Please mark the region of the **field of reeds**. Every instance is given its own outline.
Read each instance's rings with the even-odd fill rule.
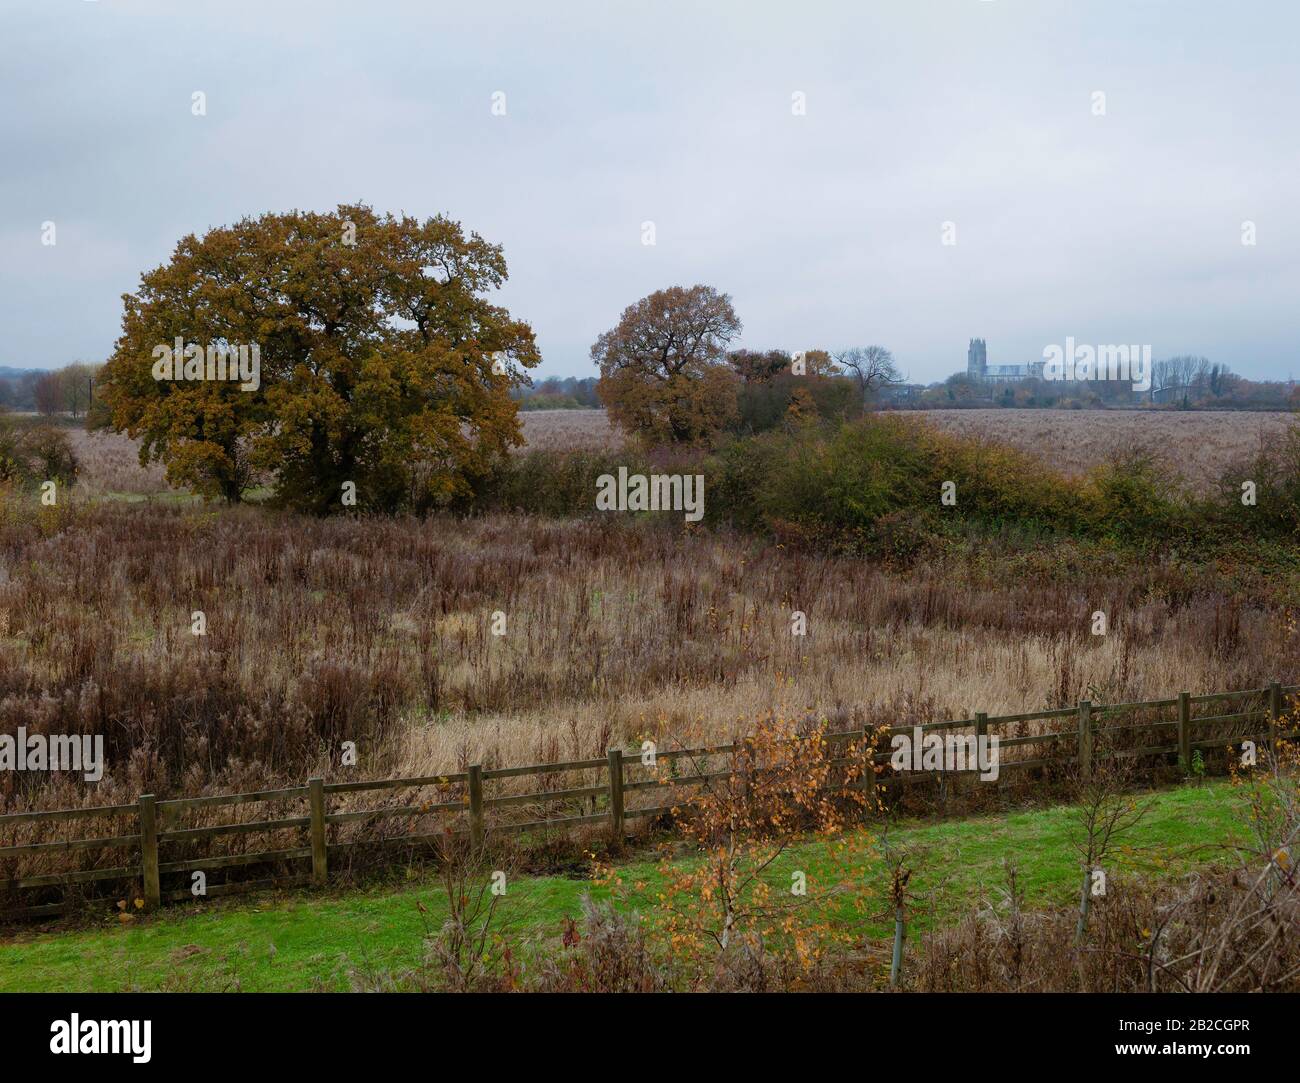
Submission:
[[[1085,410],[973,409],[916,411],[916,415],[950,433],[991,439],[1031,453],[1068,475],[1079,475],[1107,459],[1116,449],[1135,444],[1158,451],[1168,466],[1194,494],[1210,492],[1225,469],[1232,463],[1250,459],[1262,449],[1277,443],[1296,419],[1296,414],[1283,412],[1184,411],[1168,409],[1150,410]]]
[[[163,799],[295,785],[316,774],[334,782],[591,757],[653,737],[663,745],[693,746],[730,738],[767,714],[820,716],[844,725],[895,725],[1069,706],[1084,698],[1114,703],[1293,682],[1300,653],[1293,615],[1300,593],[1295,574],[1253,564],[1248,551],[1196,556],[1163,547],[1118,548],[1068,536],[1026,541],[982,528],[901,563],[792,545],[768,533],[654,517],[595,514],[560,517],[494,511],[471,516],[310,518],[267,506],[207,505],[167,489],[155,469],[141,469],[126,438],[72,432],[82,468],[77,487],[54,508],[11,496],[0,510],[0,707],[7,731],[104,735],[107,765],[103,782],[37,772],[0,774],[2,811],[128,803],[147,791]],[[26,858],[10,875],[37,875],[50,858]],[[356,743],[359,763],[341,764],[343,742]],[[792,635],[796,612],[806,615],[807,635]],[[1092,634],[1097,611],[1107,615],[1106,635]],[[198,612],[206,634],[192,634]]]
[[[770,709],[849,711],[867,721],[904,722],[1061,706],[1086,696],[1112,702],[1145,700],[1173,692],[1254,687],[1294,671],[1297,644],[1287,603],[1272,580],[1238,567],[1233,578],[1171,560],[1120,564],[1107,554],[1062,546],[1002,555],[981,549],[901,570],[813,554],[737,533],[662,529],[607,516],[562,521],[499,514],[466,520],[311,520],[269,510],[97,503],[9,520],[0,530],[0,697],[7,723],[39,731],[105,733],[112,767],[97,800],[268,784],[323,771],[337,742],[356,739],[366,753],[366,773],[429,774],[474,761],[497,764],[602,754],[611,737],[627,743],[651,733],[685,740],[718,736]],[[1098,609],[1109,613],[1109,634],[1093,636],[1089,617]],[[807,614],[807,636],[791,635],[795,610]],[[193,613],[205,614],[206,636],[191,634]],[[72,792],[38,796],[78,804]]]
[[[1033,454],[1068,476],[1080,476],[1118,451],[1136,445],[1155,450],[1188,490],[1201,496],[1213,489],[1223,471],[1233,463],[1251,458],[1261,449],[1277,442],[1296,416],[1285,412],[1180,411],[1176,410],[1086,410],[968,409],[907,411],[948,433],[992,440]],[[603,449],[616,448],[623,443],[617,429],[611,429],[602,410],[532,411],[522,415],[528,447]]]
[[[1192,491],[1202,495],[1212,489],[1226,468],[1277,442],[1297,417],[1282,412],[973,409],[907,411],[946,432],[1004,443],[1038,457],[1066,475],[1078,477],[1117,451],[1137,444],[1155,450]],[[89,493],[139,495],[168,493],[161,466],[140,467],[135,442],[124,435],[68,429],[68,435],[83,466],[82,488]],[[615,450],[625,445],[621,432],[610,425],[604,410],[522,411],[520,418],[527,449],[549,450]]]

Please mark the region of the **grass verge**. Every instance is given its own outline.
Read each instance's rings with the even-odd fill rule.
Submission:
[[[0,945],[0,991],[305,991],[350,989],[357,974],[370,976],[419,967],[424,933],[437,929],[445,912],[440,886],[427,874],[411,870],[405,883],[320,894],[274,894],[178,907],[153,917],[66,933],[24,933]],[[937,822],[910,822],[891,829],[890,841],[914,854],[917,928],[946,925],[967,912],[1002,883],[1004,859],[1015,859],[1030,907],[1070,903],[1078,890],[1078,861],[1069,843],[1073,815],[1068,805],[988,817]],[[1228,781],[1149,793],[1152,808],[1111,875],[1160,878],[1231,859],[1232,848],[1248,841],[1241,807]],[[582,879],[538,875],[512,881],[499,911],[515,932],[536,941],[558,938],[564,916],[577,916],[582,893],[608,894]],[[630,905],[645,912],[652,908],[663,878],[655,861],[635,860],[617,868]],[[790,870],[799,868],[814,882],[822,865],[823,845],[810,841],[791,848],[769,872],[774,883],[789,882]],[[885,887],[884,865],[878,855],[864,858],[861,869],[868,882]],[[883,939],[891,929],[883,903],[862,934]]]

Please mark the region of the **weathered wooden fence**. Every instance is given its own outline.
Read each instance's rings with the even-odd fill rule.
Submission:
[[[327,882],[330,865],[354,848],[398,843],[413,846],[436,843],[446,835],[448,817],[458,818],[457,830],[479,843],[490,833],[530,833],[602,824],[621,842],[631,821],[667,814],[677,802],[640,804],[640,797],[666,788],[696,785],[727,774],[715,761],[735,751],[736,745],[724,744],[704,748],[657,751],[653,770],[643,765],[640,751],[609,750],[607,757],[492,769],[472,764],[465,771],[423,777],[337,782],[313,778],[306,785],[247,793],[161,800],[148,793],[133,804],[0,814],[0,838],[74,823],[119,820],[134,829],[128,833],[57,839],[0,846],[0,904],[0,915],[10,918],[62,913],[65,901],[24,905],[22,893],[103,881],[124,881],[149,910],[165,901],[192,900],[190,885],[163,891],[163,877],[243,867],[272,867],[271,876],[206,885],[207,897],[273,886]],[[1077,764],[1085,777],[1091,772],[1098,738],[1153,731],[1175,738],[1110,751],[1117,757],[1175,756],[1189,766],[1194,752],[1248,739],[1274,744],[1285,698],[1300,689],[1274,682],[1267,688],[1176,697],[1131,704],[1078,703],[1077,707],[922,724],[922,733],[964,731],[977,737],[999,731],[999,750],[1046,745],[1023,759],[1000,757],[999,771]],[[222,837],[286,832],[298,832],[300,845],[256,852],[208,854],[181,852]],[[298,804],[299,814],[196,826],[179,826],[185,816],[230,815],[227,809],[251,805]],[[22,856],[79,852],[90,867],[37,875],[14,875]],[[430,817],[441,820],[438,830],[341,837],[343,829],[399,818],[415,824]],[[889,772],[878,778],[886,787],[932,780],[953,772]],[[557,802],[580,814],[513,820],[510,810],[554,806]],[[1016,733],[1027,723],[1072,719],[1074,726],[1040,733]],[[495,783],[541,778],[523,793],[489,793]],[[341,800],[374,803],[391,790],[399,802],[364,808],[334,808]],[[1108,719],[1170,711],[1175,715],[1120,725],[1101,725]],[[1195,715],[1194,708],[1235,701],[1238,709]],[[551,780],[574,775],[588,784],[550,788]],[[862,739],[864,729],[828,733],[829,739]],[[411,800],[407,793],[436,789],[435,800]],[[875,755],[876,764],[888,765],[888,751]],[[912,726],[891,728],[890,734],[911,732]],[[110,865],[105,855],[125,853]]]

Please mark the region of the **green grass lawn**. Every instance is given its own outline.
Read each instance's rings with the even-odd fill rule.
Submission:
[[[154,917],[61,933],[26,934],[0,944],[0,991],[240,990],[348,990],[356,980],[419,966],[424,933],[437,928],[445,912],[440,886],[429,876],[412,872],[407,882],[360,891],[263,895],[173,908]],[[1078,859],[1070,845],[1071,810],[1064,806],[974,819],[906,823],[890,830],[890,843],[913,854],[916,925],[947,924],[1004,883],[1003,861],[1014,858],[1029,906],[1071,903],[1079,887]],[[1153,808],[1131,839],[1131,846],[1108,870],[1112,876],[1161,877],[1231,859],[1231,847],[1246,842],[1245,818],[1230,783],[1218,782],[1151,793]],[[536,940],[558,937],[563,916],[577,916],[582,894],[608,895],[587,881],[555,875],[513,879],[498,911],[517,934]],[[634,861],[618,867],[625,906],[648,911],[664,879],[655,861]],[[793,847],[768,871],[773,883],[789,884],[791,870],[803,870],[813,886],[827,869],[824,843],[813,841]],[[878,850],[864,853],[855,868],[878,893],[885,888],[884,864]],[[873,938],[889,935],[883,906],[862,931]]]

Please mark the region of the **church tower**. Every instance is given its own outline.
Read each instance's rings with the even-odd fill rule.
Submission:
[[[973,379],[983,381],[986,375],[987,361],[986,342],[982,339],[971,339],[968,348],[968,360],[967,375]]]

